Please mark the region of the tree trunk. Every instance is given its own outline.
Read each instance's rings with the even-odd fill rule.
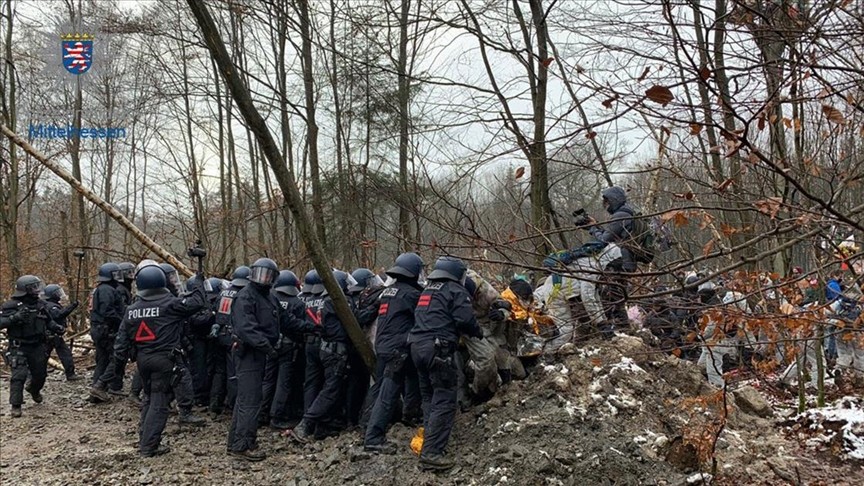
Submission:
[[[367,337],[358,324],[340,287],[333,277],[330,264],[319,239],[304,208],[302,199],[293,177],[287,168],[283,156],[264,119],[254,106],[250,93],[232,63],[214,22],[202,0],[188,0],[189,5],[195,16],[205,42],[229,87],[240,112],[249,127],[255,134],[262,151],[267,159],[291,210],[299,233],[305,243],[315,267],[322,278],[324,285],[333,301],[337,315],[357,350],[370,370],[374,370],[375,357]],[[304,43],[312,41],[308,36],[304,36]],[[308,12],[305,14],[308,34]],[[305,12],[305,0],[300,1]],[[311,74],[311,63],[307,69]]]
[[[410,0],[401,0],[399,49],[398,66],[397,64],[398,82],[399,135],[399,174],[400,194],[398,207],[399,241],[400,251],[410,251],[412,247],[409,242],[411,238],[408,206],[410,199],[410,192],[408,184],[409,119],[409,92],[410,86],[407,71],[408,21],[408,16],[410,8]]]

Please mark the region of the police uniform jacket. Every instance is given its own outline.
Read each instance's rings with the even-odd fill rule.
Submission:
[[[307,318],[306,312],[307,308],[305,303],[297,297],[277,292],[272,293],[278,300],[282,310],[280,318],[280,334],[285,337],[296,343],[303,343],[303,334],[313,332],[313,325]]]
[[[270,294],[269,289],[253,283],[249,283],[238,293],[233,305],[231,317],[234,333],[242,344],[254,348],[264,351],[276,345],[279,338],[279,326],[281,306],[278,300]]]
[[[468,291],[459,283],[449,280],[437,280],[429,283],[420,295],[415,312],[415,323],[409,335],[408,342],[418,342],[430,339],[438,339],[455,345],[460,334],[481,338],[483,335],[475,317]]]
[[[180,344],[185,320],[206,307],[207,303],[203,290],[197,290],[180,297],[173,296],[166,288],[151,295],[139,295],[137,300],[126,309],[118,337],[115,342],[115,355],[122,357],[128,356],[129,348],[134,345],[137,354],[169,353]]]
[[[45,301],[47,310],[54,322],[65,329],[67,326],[67,317],[78,307],[74,305],[62,306],[57,302],[47,300]]]
[[[423,288],[414,282],[398,280],[394,284],[383,289],[379,296],[378,322],[375,343],[375,352],[380,355],[398,354],[407,351],[407,338],[415,323],[415,310]]]
[[[37,298],[33,300],[14,298],[0,305],[0,329],[7,329],[7,335],[10,341],[16,341],[22,344],[37,344],[45,341],[47,331],[58,332],[66,331],[50,317],[47,307],[47,303]]]
[[[219,325],[222,334],[230,334],[232,325],[231,318],[237,296],[244,287],[231,285],[219,293],[219,297],[215,300],[213,310],[215,314],[215,324]]]
[[[322,313],[326,297],[319,294],[306,294],[305,301],[306,306],[305,315],[307,322],[310,326],[308,328],[310,333],[321,336],[322,330]]]
[[[115,287],[106,282],[102,282],[93,291],[91,295],[90,314],[91,326],[107,326],[110,330],[115,331],[119,328],[119,325],[123,318],[123,310],[124,306],[121,295]]]
[[[128,306],[132,301],[133,297],[130,288],[125,285],[121,283],[116,288],[116,290],[119,294],[122,302],[124,306]]]
[[[320,311],[320,322],[321,336],[324,341],[331,342],[335,342],[349,344],[350,340],[336,312],[332,298],[326,295],[323,299],[323,304]]]

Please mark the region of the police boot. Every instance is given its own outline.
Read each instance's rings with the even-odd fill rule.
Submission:
[[[153,457],[163,455],[169,453],[171,450],[168,446],[159,445],[156,450],[148,451],[138,453],[143,457]]]
[[[253,450],[251,449],[243,451],[233,451],[229,450],[228,454],[234,457],[252,462],[258,462],[263,460],[267,457],[265,453],[256,448]]]
[[[34,392],[31,387],[29,383],[25,388],[25,392],[26,391],[30,394],[32,398],[35,403],[41,403],[43,402],[43,398],[40,392],[36,391]]]
[[[71,374],[66,376],[66,380],[69,381],[78,381],[83,379],[84,378],[79,375],[75,374]]]
[[[445,471],[451,469],[455,464],[451,459],[441,454],[421,454],[419,459],[421,470],[440,471]]]
[[[386,454],[391,455],[396,453],[397,449],[396,445],[394,443],[387,441],[379,444],[364,444],[364,452],[370,452],[380,454]]]
[[[301,444],[307,443],[314,439],[314,423],[304,418],[294,429],[290,431],[290,437]]]
[[[290,425],[287,420],[280,419],[276,418],[272,418],[270,422],[270,427],[281,430],[286,430],[290,428]]]
[[[89,393],[90,397],[97,401],[93,403],[103,402],[107,402],[111,400],[111,398],[107,391],[100,387],[98,383],[89,389]]]
[[[184,409],[180,409],[178,419],[179,423],[182,424],[197,426],[202,426],[206,423],[205,419],[194,414],[193,414],[191,410],[186,408],[182,408]]]
[[[16,418],[18,418],[22,416],[22,410],[20,406],[12,406],[11,413],[11,417]]]

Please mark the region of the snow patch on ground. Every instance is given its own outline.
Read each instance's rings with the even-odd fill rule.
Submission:
[[[839,431],[843,446],[843,455],[848,459],[864,460],[864,398],[846,396],[838,400],[833,404],[824,408],[808,410],[795,418],[796,422],[800,423],[817,435],[805,441],[806,446],[816,448],[832,442],[838,433],[825,427],[826,422],[833,422],[841,424]]]

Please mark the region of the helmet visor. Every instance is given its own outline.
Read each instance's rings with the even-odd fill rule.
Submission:
[[[135,268],[127,268],[129,269],[122,270],[123,278],[126,280],[133,280],[135,275]]]
[[[118,269],[119,270],[112,271],[111,274],[113,280],[119,282],[123,280],[124,271],[123,273],[123,271]]]
[[[36,282],[29,283],[24,286],[23,291],[25,294],[39,296],[43,290],[44,286],[42,282],[37,280]]]
[[[373,275],[375,276],[369,278],[367,281],[367,287],[370,288],[378,288],[384,286],[384,282],[382,280],[379,275]]]
[[[425,269],[421,269],[420,273],[419,273],[417,281],[420,286],[425,287],[427,283],[427,277],[425,271]]]
[[[278,271],[264,267],[253,267],[249,276],[249,281],[262,285],[268,286],[273,284],[278,275]]]

